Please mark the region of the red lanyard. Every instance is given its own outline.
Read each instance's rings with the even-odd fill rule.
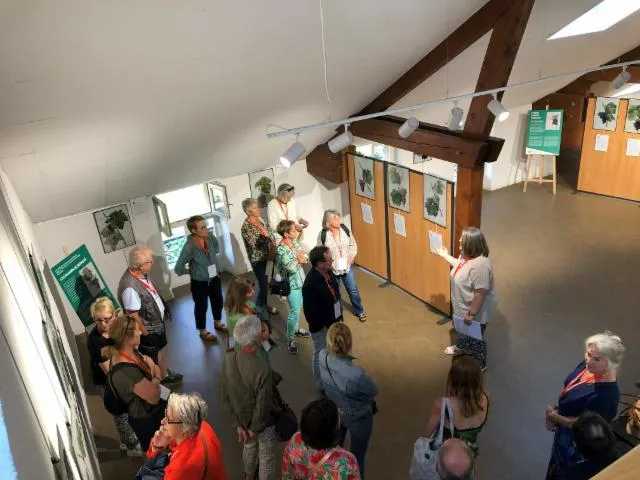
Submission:
[[[288,205],[286,204],[283,205],[280,201],[281,200],[277,200],[280,207],[280,208],[284,214],[286,220],[289,220],[288,211]],[[286,206],[286,210],[285,212],[285,208]]]
[[[199,248],[203,251],[208,258],[209,256],[208,247],[208,243],[206,239],[202,239],[199,237],[195,237],[194,239]]]
[[[329,280],[329,276],[328,274],[324,275],[323,273],[323,277],[332,296],[335,304],[336,301],[337,303],[337,297],[336,293],[331,284]]]
[[[144,281],[141,277],[132,271],[130,270],[131,275],[135,277],[144,287],[154,295],[158,295],[157,291],[153,285],[150,280],[148,280]]]
[[[298,262],[299,263],[299,261],[297,260],[297,256],[298,256],[292,245],[293,245],[292,243],[290,244],[285,243],[283,239],[280,244],[283,245],[287,246],[289,248]]]
[[[252,308],[247,305],[245,305],[244,310],[245,308],[245,313],[252,315],[254,315],[257,313]]]
[[[564,387],[560,394],[561,398],[568,394],[572,390],[584,384],[593,383],[598,379],[603,377],[600,376],[596,377],[596,375],[588,372],[587,368],[584,368],[576,378]]]
[[[142,362],[138,359],[130,356],[124,353],[119,352],[119,356],[127,360],[131,363],[133,363],[137,365],[150,374],[151,374],[151,371],[149,367],[146,363],[147,362]]]
[[[249,220],[247,221],[256,228],[262,236],[269,237],[268,233],[262,222],[258,220],[256,220],[255,224],[253,221]]]
[[[339,234],[337,240],[334,235],[333,237],[333,231],[332,234],[333,238],[339,252],[340,256],[340,258],[343,258],[343,253],[341,240],[342,240],[341,236],[341,232],[339,230]]]
[[[463,259],[465,260],[460,260],[460,261],[456,267],[453,272],[453,277],[455,277],[458,272],[468,261],[468,259]]]

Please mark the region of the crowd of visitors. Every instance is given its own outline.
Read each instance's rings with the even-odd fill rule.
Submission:
[[[178,275],[190,274],[196,329],[204,342],[217,342],[218,337],[206,328],[206,314],[210,302],[215,330],[233,339],[224,358],[220,380],[222,402],[241,445],[245,480],[275,479],[277,442],[286,442],[282,460],[281,479],[350,480],[365,479],[366,455],[377,411],[378,389],[373,379],[355,361],[352,331],[344,321],[344,306],[339,284],[344,285],[355,318],[364,323],[367,319],[353,269],[358,250],[357,241],[336,210],[325,211],[316,247],[309,251],[299,239],[309,223],[297,214],[293,185],[282,184],[268,206],[266,223],[256,200],[248,198],[241,203],[246,216],[240,230],[256,281],[242,274],[232,278],[223,297],[218,242],[200,215],[186,221],[190,233],[174,268]],[[198,393],[175,394],[169,389],[182,381],[182,375],[167,368],[164,350],[168,342],[165,324],[172,316],[149,276],[153,262],[153,252],[142,245],[133,248],[116,292],[123,311],[119,313],[110,298],[97,298],[90,311],[95,324],[88,341],[94,385],[109,412],[113,415],[123,453],[148,459],[135,478],[227,480],[219,438],[206,420],[208,407]],[[479,435],[489,418],[490,398],[484,387],[484,373],[487,367],[487,343],[483,335],[496,307],[496,286],[487,241],[479,228],[465,228],[460,237],[460,257],[453,258],[444,247],[437,252],[450,265],[452,313],[466,324],[480,323],[482,339],[460,334],[455,344],[444,349],[453,358],[442,397],[435,402],[424,432],[426,442],[416,441],[411,479],[473,479],[479,451]],[[620,395],[616,375],[625,351],[620,338],[606,331],[585,339],[585,358],[565,380],[557,404],[546,407],[546,427],[555,433],[547,479],[588,479],[622,455],[609,424],[617,412]],[[269,293],[277,293],[288,302],[285,336],[288,353],[298,353],[297,339],[312,337],[311,367],[319,398],[303,408],[298,429],[297,417],[281,396],[278,386],[284,378],[271,367],[270,352],[277,344],[271,337],[274,327],[271,316],[279,312],[268,303]],[[305,314],[308,330],[300,327],[300,310]]]

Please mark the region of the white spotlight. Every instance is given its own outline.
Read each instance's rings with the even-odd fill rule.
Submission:
[[[328,142],[328,147],[332,153],[337,153],[353,143],[353,137],[351,133],[348,129],[348,125],[345,125],[345,132],[336,137],[332,139]]]
[[[492,114],[501,122],[505,121],[510,115],[509,111],[505,108],[503,104],[497,100],[497,97],[494,93],[494,98],[488,103],[487,107]]]
[[[419,126],[419,121],[415,117],[411,117],[407,119],[399,129],[399,136],[403,138],[409,137]]]
[[[623,67],[623,71],[614,79],[611,85],[613,89],[619,89],[631,80],[631,74],[627,71],[626,67]]]
[[[463,109],[456,105],[451,111],[447,125],[449,129],[453,131],[457,131],[460,127],[462,123],[462,118],[464,113]]]
[[[297,141],[289,147],[286,152],[283,153],[280,158],[281,163],[286,167],[289,168],[305,153],[305,148],[303,144]]]

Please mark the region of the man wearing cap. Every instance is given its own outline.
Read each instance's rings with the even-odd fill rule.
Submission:
[[[277,196],[268,203],[267,209],[269,226],[275,233],[279,223],[283,220],[290,220],[296,222],[296,227],[301,234],[301,238],[303,230],[310,224],[305,220],[297,215],[295,201],[293,198],[295,194],[295,187],[286,183],[282,183],[277,190]],[[277,246],[281,239],[276,233],[275,243]]]

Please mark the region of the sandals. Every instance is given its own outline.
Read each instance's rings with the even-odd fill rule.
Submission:
[[[269,314],[274,315],[278,314],[278,312],[277,308],[270,306],[266,305],[265,308]]]
[[[359,315],[358,316],[359,321],[364,323],[365,322],[367,321],[367,316],[364,312]]]
[[[225,333],[228,333],[228,328],[221,322],[215,322],[214,325],[215,330]]]
[[[210,332],[206,330],[202,330],[199,335],[202,340],[208,341],[216,343],[218,342],[217,336]]]
[[[453,345],[445,348],[443,353],[446,355],[455,355],[460,350],[454,345]]]

